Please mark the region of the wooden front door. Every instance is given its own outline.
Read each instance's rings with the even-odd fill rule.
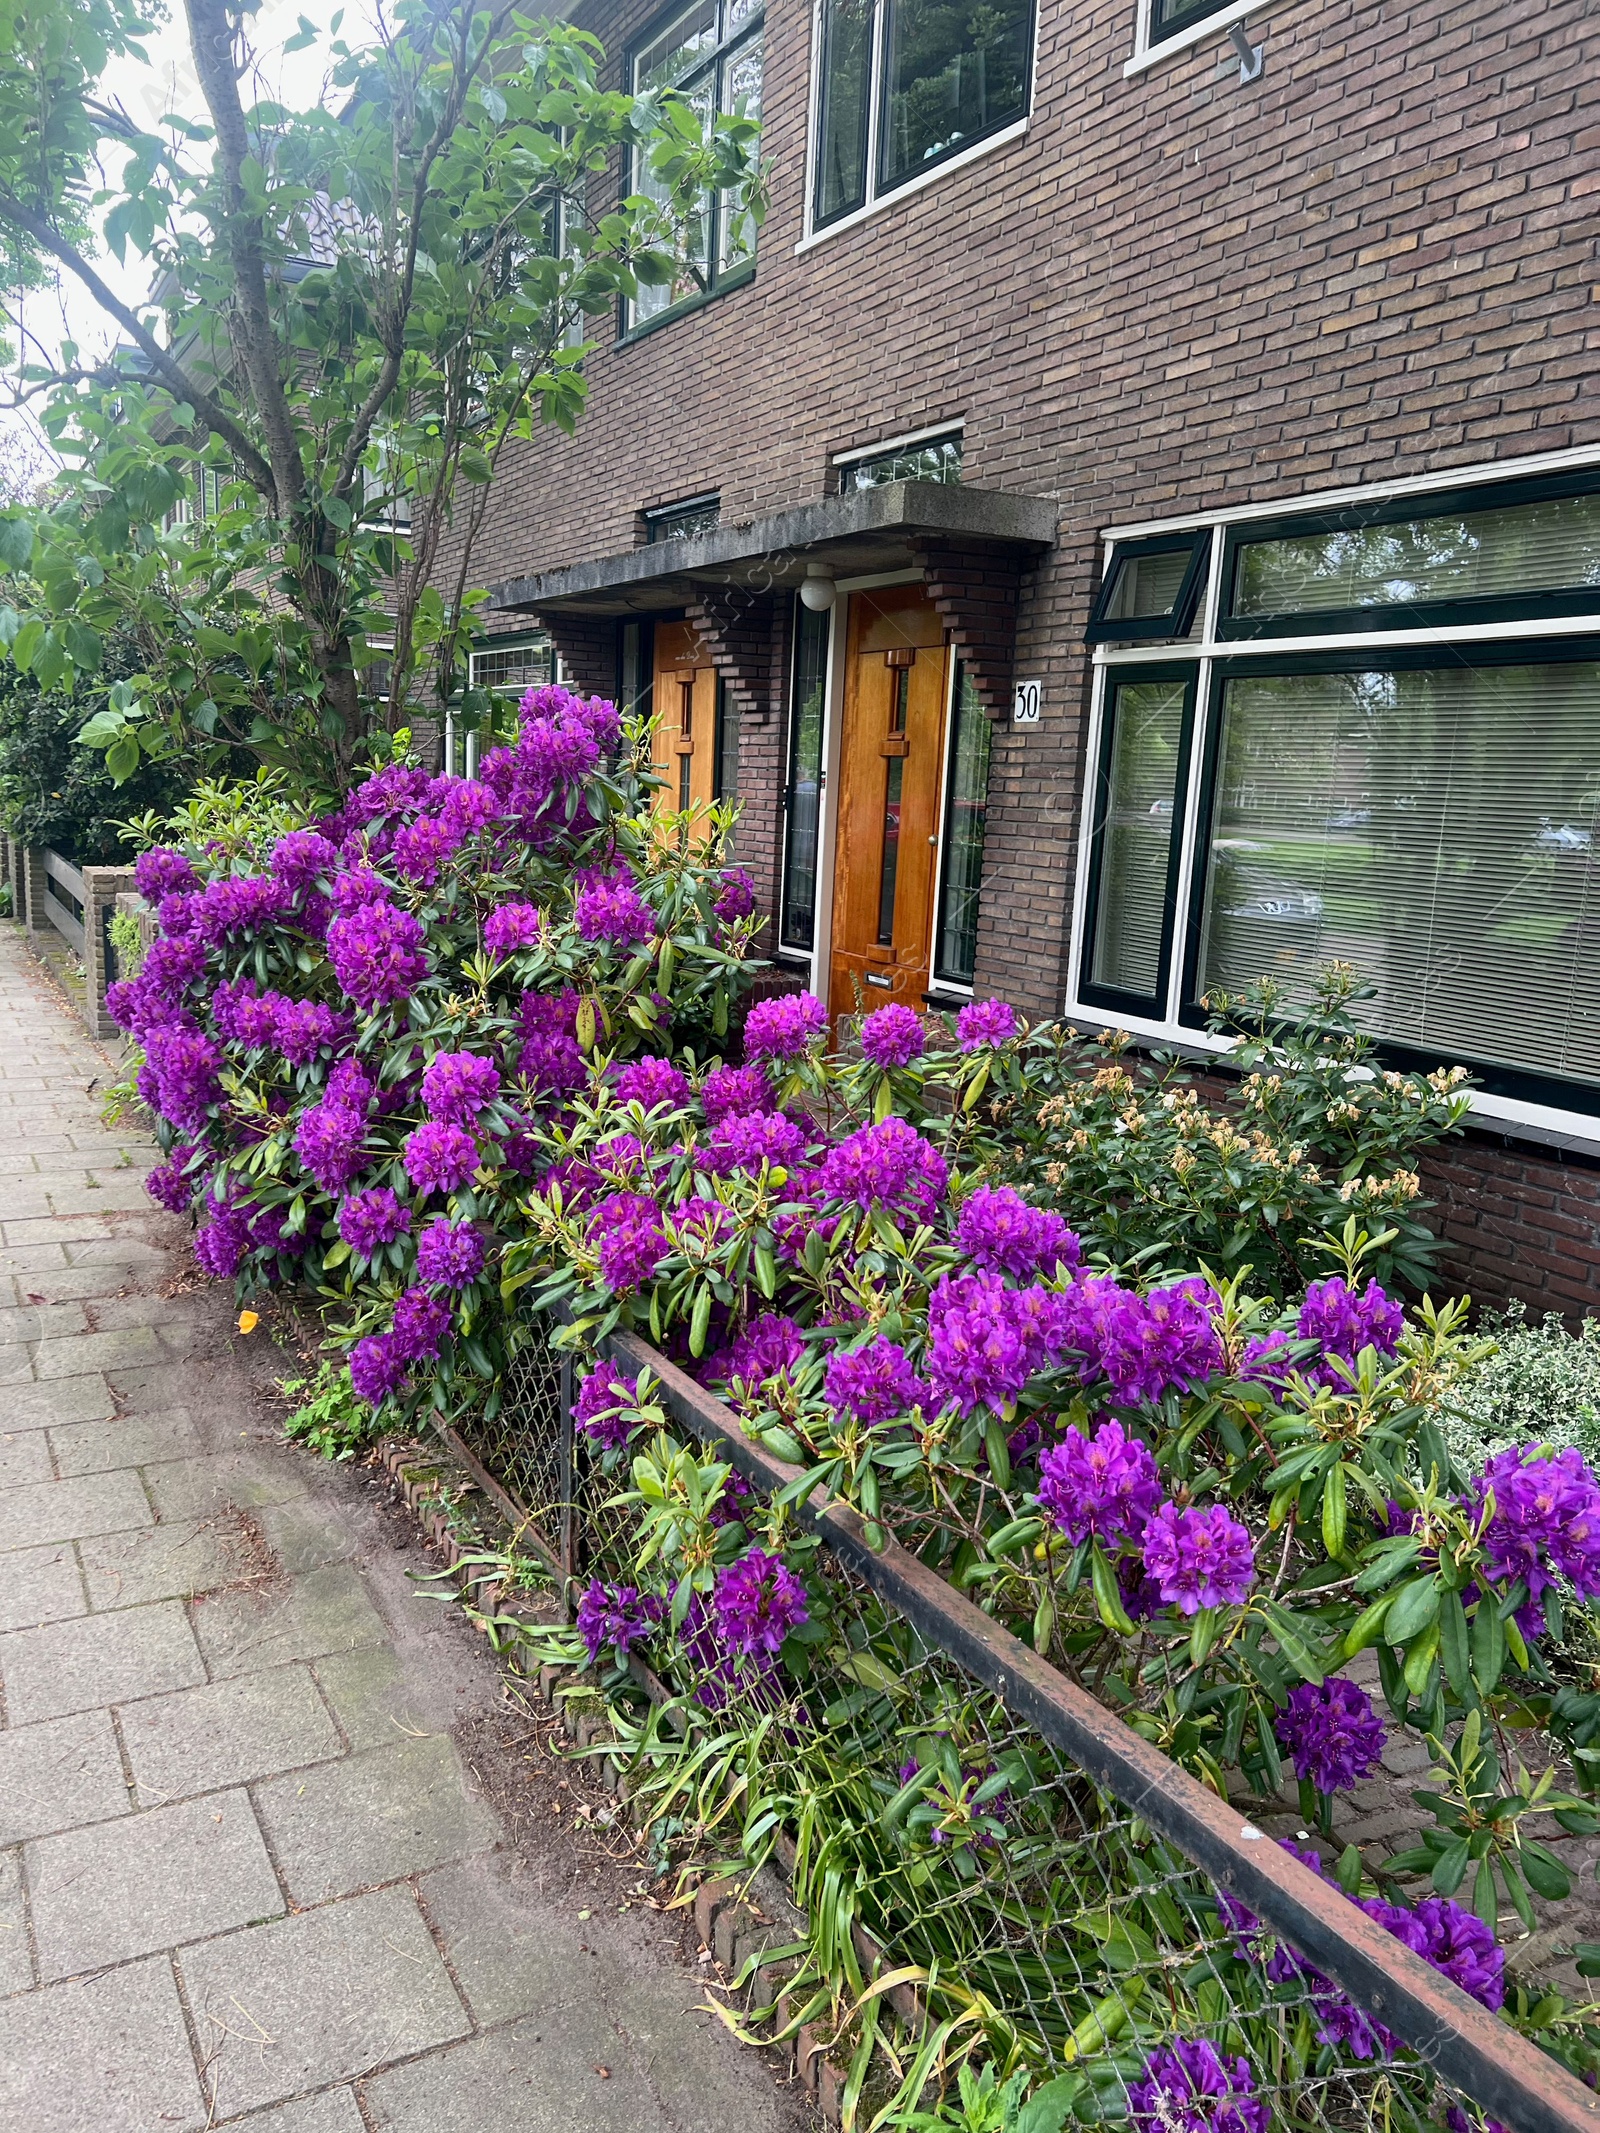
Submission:
[[[848,617],[828,1006],[833,1016],[871,1010],[893,999],[921,1011],[928,983],[949,657],[941,619],[918,585],[851,595]]]
[[[707,648],[689,623],[658,623],[655,633],[653,704],[655,712],[654,767],[666,783],[656,802],[658,808],[674,811],[708,807],[717,795],[718,702],[717,677]]]

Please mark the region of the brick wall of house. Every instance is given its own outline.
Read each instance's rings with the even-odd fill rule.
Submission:
[[[1442,1289],[1469,1292],[1477,1304],[1502,1305],[1514,1297],[1524,1300],[1533,1316],[1556,1310],[1570,1321],[1600,1310],[1600,1161],[1475,1132],[1431,1155],[1421,1168],[1424,1193],[1436,1203],[1430,1217],[1450,1247],[1441,1260]]]

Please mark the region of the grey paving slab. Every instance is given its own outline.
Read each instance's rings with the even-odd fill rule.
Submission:
[[[20,1851],[0,1851],[0,2000],[9,1994],[28,1990],[35,1983],[22,1884]]]
[[[77,1375],[87,1371],[107,1371],[159,1361],[164,1350],[153,1328],[141,1327],[105,1332],[93,1332],[41,1341],[35,1353],[35,1374],[40,1381]]]
[[[386,1642],[387,1630],[358,1574],[348,1566],[336,1565],[256,1591],[221,1591],[194,1609],[196,1635],[215,1678]]]
[[[348,1522],[333,1511],[305,1498],[257,1508],[253,1515],[278,1564],[290,1575],[300,1575],[351,1559],[361,1553],[361,1543]]]
[[[254,1572],[239,1549],[237,1531],[229,1521],[211,1519],[184,1521],[83,1540],[77,1544],[91,1606],[100,1611],[171,1598],[185,1598],[212,1592]],[[0,1566],[9,1559],[0,1555]]]
[[[0,1674],[12,1726],[199,1684],[206,1672],[181,1603],[167,1601],[10,1633],[0,1638]]]
[[[590,1970],[592,1936],[571,1915],[528,1900],[510,1879],[500,1859],[450,1864],[426,1875],[418,1884],[426,1909],[462,1991],[481,2027],[494,2026],[562,2002],[568,1979]]]
[[[43,1483],[53,1479],[47,1434],[38,1430],[0,1435],[0,1489]]]
[[[60,1301],[37,1304],[25,1301],[0,1310],[0,1343],[31,1342],[50,1337],[61,1337],[89,1331],[88,1320],[80,1301]]]
[[[0,1427],[10,1432],[45,1428],[56,1422],[67,1423],[108,1417],[115,1412],[115,1403],[102,1374],[88,1372],[46,1385],[36,1384],[0,1389]]]
[[[365,2133],[365,2125],[351,2088],[329,2089],[320,2094],[229,2121],[228,2133]]]
[[[117,1228],[108,1217],[81,1216],[69,1218],[46,1214],[21,1219],[0,1221],[0,1243],[9,1248],[25,1248],[31,1245],[70,1245],[75,1243],[115,1241]]]
[[[131,1808],[110,1713],[100,1708],[30,1725],[14,1725],[0,1732],[0,1843],[12,1843],[125,1815]]]
[[[258,1785],[255,1795],[263,1823],[294,1900],[303,1905],[400,1878],[493,1847],[501,1837],[499,1822],[487,1805],[469,1794],[454,1743],[442,1735],[371,1750]]]
[[[0,1551],[151,1525],[155,1518],[145,1488],[135,1471],[83,1476],[8,1490],[0,1498]]]
[[[0,1555],[0,1633],[84,1614],[87,1605],[73,1545],[65,1542],[43,1547],[10,1551]]]
[[[352,1748],[381,1747],[439,1729],[422,1720],[409,1671],[390,1645],[373,1645],[316,1659],[315,1673]]]
[[[305,1493],[307,1482],[303,1469],[288,1458],[252,1457],[232,1452],[211,1456],[186,1455],[146,1466],[146,1480],[161,1519],[201,1518],[228,1504],[249,1508],[290,1500]]]
[[[147,1805],[258,1778],[341,1755],[344,1747],[307,1667],[296,1665],[246,1675],[126,1706],[121,1713],[122,1734],[141,1804]],[[0,1755],[3,1759],[5,1735],[0,1733]]]
[[[50,1429],[49,1438],[60,1474],[65,1477],[181,1459],[206,1449],[202,1435],[186,1409],[177,1409],[166,1414],[63,1425]]]
[[[409,1890],[401,1886],[334,1903],[185,1950],[178,1959],[214,2087],[217,2119],[344,2080],[465,2034],[468,2019]]]
[[[282,1915],[284,1901],[247,1794],[238,1788],[29,1843],[24,1852],[32,1922],[41,1975],[49,1981]]]
[[[202,2133],[207,2117],[170,1962],[160,1957],[118,1968],[96,1978],[51,1987],[0,2001],[0,2126],[43,2133]]]

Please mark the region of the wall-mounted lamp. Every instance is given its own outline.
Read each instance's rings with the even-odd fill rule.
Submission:
[[[800,585],[799,594],[802,605],[813,612],[826,612],[834,605],[838,590],[826,566],[812,561],[807,567],[807,575]]]

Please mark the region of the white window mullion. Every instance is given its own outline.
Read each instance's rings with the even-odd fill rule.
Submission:
[[[1185,804],[1180,832],[1180,856],[1174,895],[1172,943],[1166,999],[1166,1018],[1172,1026],[1178,1026],[1182,1004],[1182,975],[1186,949],[1191,889],[1196,877],[1200,823],[1200,801],[1210,709],[1209,705],[1213,664],[1208,657],[1198,661],[1195,704]]]

